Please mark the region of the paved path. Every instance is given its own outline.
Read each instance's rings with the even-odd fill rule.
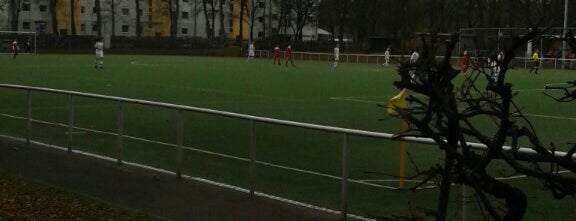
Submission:
[[[169,220],[222,221],[232,220],[237,221],[258,221],[262,220],[271,221],[338,221],[340,216],[261,197],[251,198],[245,193],[186,179],[178,180],[173,176],[127,165],[119,166],[112,162],[73,153],[69,154],[62,150],[36,145],[26,145],[21,141],[17,141],[5,138],[0,138],[0,169],[20,176],[75,192],[79,192],[122,207],[140,211]]]

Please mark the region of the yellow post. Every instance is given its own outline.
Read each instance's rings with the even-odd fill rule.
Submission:
[[[399,181],[399,187],[400,189],[404,188],[405,167],[406,151],[407,146],[407,142],[403,140],[401,142],[400,161]],[[404,135],[408,129],[408,124],[406,120],[403,120],[402,123],[402,128],[401,135]]]

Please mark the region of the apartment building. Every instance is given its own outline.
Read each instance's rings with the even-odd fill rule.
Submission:
[[[122,36],[131,37],[137,35],[137,9],[140,15],[141,36],[154,37],[166,37],[171,36],[171,16],[177,16],[176,30],[175,35],[179,37],[197,37],[204,38],[208,37],[209,33],[213,33],[213,37],[219,37],[221,28],[223,28],[227,38],[249,40],[251,30],[254,39],[260,39],[277,33],[278,15],[278,5],[281,1],[265,0],[246,0],[244,18],[240,18],[241,0],[104,0],[100,0],[100,7],[102,35],[109,36]],[[98,11],[95,4],[96,0],[17,0],[16,3],[20,5],[19,11],[14,12],[10,6],[10,0],[0,0],[0,30],[11,30],[12,14],[17,13],[17,31],[35,31],[39,35],[54,34],[54,24],[58,33],[62,35],[72,34],[72,24],[74,24],[76,35],[93,36],[98,35]],[[311,36],[310,39],[314,40],[314,32],[318,33],[318,27],[307,25],[305,36]],[[220,1],[222,1],[223,27],[221,27],[220,17]],[[240,21],[242,21],[243,30],[240,34]],[[254,18],[250,19],[252,13]],[[252,23],[254,28],[250,29]],[[135,3],[139,4],[138,9]]]

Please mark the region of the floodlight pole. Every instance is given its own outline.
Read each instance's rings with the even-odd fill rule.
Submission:
[[[567,36],[567,32],[568,14],[568,10],[569,0],[565,0],[564,16],[563,33],[563,37],[566,38]],[[566,39],[562,41],[562,69],[565,69],[565,64],[564,66],[566,55]]]

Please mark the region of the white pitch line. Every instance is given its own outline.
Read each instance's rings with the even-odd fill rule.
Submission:
[[[385,103],[384,101],[380,101],[366,100],[352,98],[342,97],[330,97],[331,100],[351,101],[354,102],[371,103],[381,104]]]
[[[399,182],[399,180],[397,179],[367,179],[365,180],[360,180],[358,181],[365,182]],[[515,175],[517,176],[498,177],[494,178],[497,180],[510,180],[524,178],[528,177],[525,175]],[[407,179],[403,181],[406,182],[414,182],[416,183],[423,182],[423,180],[411,180]],[[572,171],[566,170],[561,170],[563,171],[559,171],[555,174],[561,174],[570,172]],[[433,181],[429,181],[426,183],[434,183]]]
[[[349,101],[352,102],[372,103],[379,104],[384,104],[387,102],[385,101],[376,101],[372,100],[358,99],[359,98],[365,98],[369,96],[364,96],[366,97],[330,97],[331,100]],[[576,118],[559,116],[542,115],[536,114],[524,113],[523,115],[535,117],[546,118],[552,119],[565,120],[576,121]]]
[[[523,115],[530,116],[544,118],[556,119],[563,120],[567,120],[576,121],[576,118],[565,117],[557,116],[540,115],[536,114],[525,114]]]

